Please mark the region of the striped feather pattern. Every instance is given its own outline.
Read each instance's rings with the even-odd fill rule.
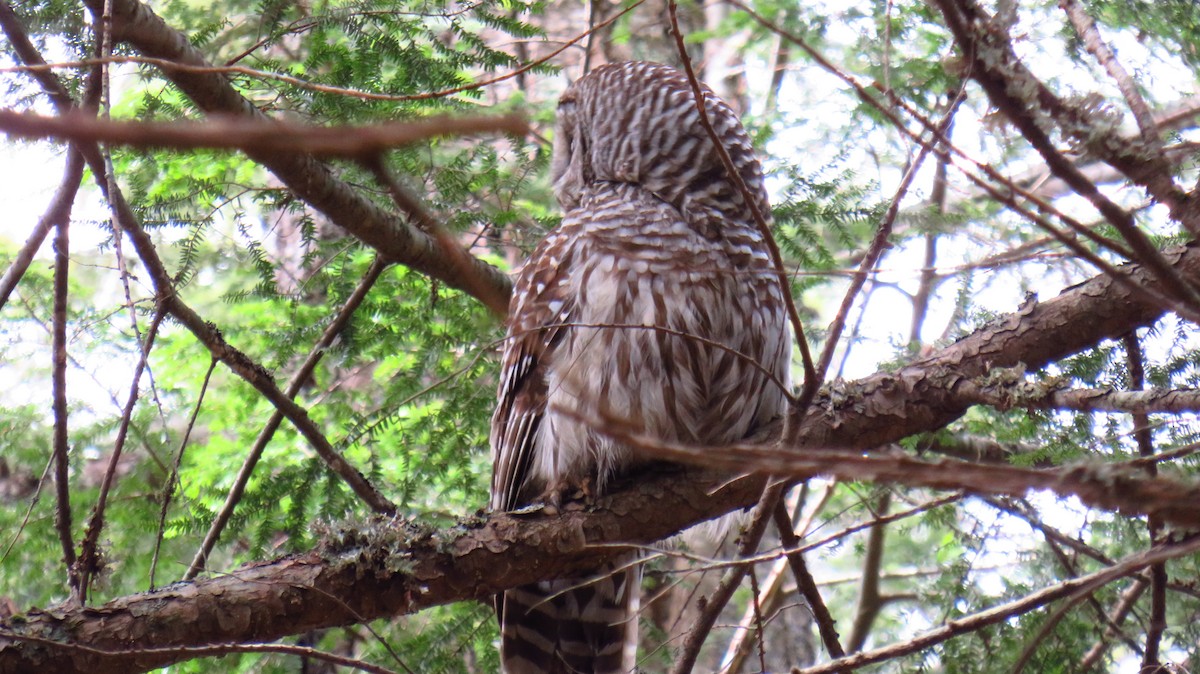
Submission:
[[[560,102],[553,168],[556,194],[565,214],[561,224],[540,244],[517,278],[511,305],[497,405],[492,424],[493,472],[491,508],[508,511],[539,500],[555,501],[581,486],[601,494],[612,476],[633,472],[642,461],[632,450],[563,411],[622,420],[627,428],[669,441],[718,445],[738,441],[783,412],[791,349],[782,292],[763,239],[740,193],[731,185],[700,122],[686,77],[667,66],[638,62],[603,66],[568,88]],[[633,667],[640,574],[634,570],[598,569],[592,577],[556,580],[511,590],[496,600],[502,635],[501,654],[505,672],[629,672]],[[763,213],[768,213],[762,172],[740,123],[726,105],[708,91],[705,100],[709,116]]]

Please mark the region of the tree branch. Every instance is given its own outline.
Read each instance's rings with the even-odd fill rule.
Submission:
[[[716,514],[753,503],[764,490],[763,479],[723,480],[712,472],[675,470],[660,474],[600,500],[594,512],[567,512],[558,516],[515,516],[505,514],[469,519],[442,531],[430,531],[383,518],[332,535],[320,549],[306,554],[246,566],[227,575],[120,598],[99,607],[32,610],[15,620],[0,621],[0,673],[31,671],[106,673],[144,671],[193,657],[170,647],[279,639],[287,635],[407,613],[450,602],[485,599],[504,589],[587,570],[629,551],[627,546],[598,544],[616,541],[648,544]],[[49,647],[44,639],[93,648]],[[169,648],[158,653],[127,650],[133,642],[146,649]],[[713,491],[714,482],[728,483]]]
[[[319,126],[265,118],[211,117],[202,121],[151,122],[147,121],[114,121],[79,112],[73,112],[58,116],[44,116],[29,112],[0,109],[0,130],[16,138],[54,138],[67,141],[84,141],[144,148],[167,148],[181,150],[208,148],[244,151],[248,154],[301,152],[320,156],[357,158],[435,137],[492,133],[526,134],[529,128],[520,115],[455,117],[445,116],[416,121],[354,126]]]
[[[468,293],[470,289],[454,259],[434,238],[385,211],[334,175],[331,167],[308,154],[255,150],[246,155],[270,170],[293,192],[336,224],[377,250],[389,261],[400,263]],[[202,53],[191,44],[183,34],[172,28],[139,0],[112,0],[114,39],[128,44],[147,56],[204,68],[211,67]],[[162,73],[199,107],[209,113],[260,121],[268,119],[257,107],[234,89],[225,75],[213,72],[164,69]],[[491,289],[493,295],[506,298],[511,290],[511,281],[502,271],[469,255],[472,276]],[[103,13],[104,0],[86,0],[85,4],[94,15]],[[408,213],[408,217],[419,220],[423,214]],[[494,308],[494,300],[477,298]]]
[[[552,517],[495,516],[438,532],[407,532],[398,524],[377,524],[347,543],[300,556],[248,566],[230,575],[115,600],[102,607],[35,612],[0,624],[0,633],[31,634],[109,650],[122,649],[132,635],[147,648],[203,643],[262,640],[417,610],[440,603],[483,598],[504,589],[589,568],[624,551],[625,547],[589,545],[614,542],[641,544],[658,540],[697,522],[755,503],[762,493],[764,479],[719,480],[711,472],[690,471],[651,478],[600,500],[595,510]],[[1033,487],[1079,494],[1088,505],[1131,512],[1158,512],[1165,521],[1200,527],[1199,488],[1122,466],[1115,472],[1102,465],[1046,471],[955,462],[932,463],[901,455],[863,457],[853,452],[810,449],[820,447],[871,448],[947,424],[966,409],[952,391],[957,380],[1021,361],[1034,368],[1155,320],[1163,311],[1106,277],[1097,277],[1020,313],[1002,317],[955,344],[901,369],[823,391],[800,429],[802,451],[777,451],[754,446],[724,449],[708,455],[730,457],[740,473],[748,468],[747,451],[757,461],[775,460],[792,474],[821,474],[979,492],[1022,493]],[[173,660],[155,657],[100,656],[21,643],[0,638],[0,673],[37,663],[46,671],[88,670],[90,674],[161,666]],[[1200,247],[1179,247],[1164,253],[1184,278],[1200,281]],[[1121,271],[1136,283],[1156,284],[1158,278],[1143,268],[1128,264]],[[1139,570],[1160,557],[1130,563]],[[1070,593],[1063,585],[1048,591]]]
[[[1137,415],[1152,413],[1187,413],[1200,411],[1200,390],[1178,390],[1158,389],[1127,391],[1106,388],[1054,390],[1052,385],[1026,381],[1016,372],[1010,381],[976,380],[961,383],[955,391],[965,402],[988,405],[1000,410],[1019,409],[1052,409],[1099,412],[1122,412]]]
[[[1195,537],[1184,543],[1159,546],[1145,552],[1129,557],[1115,565],[1087,575],[1067,580],[1013,601],[951,621],[905,642],[857,654],[803,670],[793,670],[794,674],[830,674],[840,670],[857,668],[916,652],[950,639],[1035,610],[1054,601],[1090,591],[1122,577],[1130,575],[1152,564],[1200,551],[1200,537]]]

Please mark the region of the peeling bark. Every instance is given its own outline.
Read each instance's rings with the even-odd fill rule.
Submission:
[[[148,593],[119,598],[99,607],[35,610],[0,623],[0,674],[30,671],[85,671],[92,673],[143,671],[192,657],[185,647],[203,644],[266,641],[312,630],[398,615],[449,602],[482,599],[504,589],[587,569],[621,554],[625,547],[599,545],[616,542],[643,544],[664,538],[690,525],[754,503],[762,492],[763,479],[722,480],[719,474],[702,471],[670,471],[645,478],[602,499],[588,512],[475,518],[439,532],[418,531],[396,522],[378,521],[338,537],[318,551],[246,566],[218,578],[178,584]],[[1108,277],[1096,277],[1044,303],[1029,303],[1019,312],[997,319],[964,339],[898,371],[826,388],[810,410],[801,429],[801,446],[870,449],[918,432],[940,428],[961,414],[971,403],[955,395],[956,384],[1020,362],[1033,369],[1157,319],[1163,310],[1141,300]],[[1189,245],[1164,252],[1182,277],[1200,283],[1200,248]],[[942,469],[928,475],[926,463],[900,456],[893,463],[915,462],[930,486],[961,487],[968,471]],[[1131,265],[1121,268],[1135,283],[1153,285],[1158,281],[1147,270]],[[903,482],[916,474],[878,472],[874,479]],[[1197,518],[1192,498],[1176,518]],[[1006,468],[1028,479],[1037,470]],[[809,468],[814,475],[826,469],[819,461]],[[1171,483],[1191,494],[1195,485]],[[832,453],[808,450],[814,458]],[[834,452],[848,461],[856,455]],[[997,485],[1004,494],[1014,485]],[[785,454],[805,457],[804,450]]]

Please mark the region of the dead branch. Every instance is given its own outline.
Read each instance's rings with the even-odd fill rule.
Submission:
[[[602,499],[596,512],[530,518],[494,517],[485,523],[411,538],[386,528],[387,547],[377,548],[373,562],[361,546],[349,566],[333,568],[327,554],[319,552],[246,567],[228,576],[118,599],[102,607],[29,613],[22,624],[0,623],[0,630],[60,638],[102,649],[122,649],[132,635],[146,647],[274,639],[288,634],[418,610],[439,603],[481,598],[499,590],[591,567],[622,550],[620,546],[588,547],[603,542],[650,543],[700,520],[755,503],[762,493],[763,480],[741,479],[710,494],[713,473],[689,472],[648,480]],[[800,439],[803,447],[869,448],[948,424],[967,407],[953,392],[955,382],[993,367],[1025,362],[1033,368],[1157,319],[1163,310],[1141,300],[1108,277],[1097,277],[1020,313],[1001,318],[951,346],[899,370],[822,392],[805,418]],[[802,452],[779,452],[758,445],[709,453],[731,458],[740,473],[748,467],[747,449],[756,462],[782,464],[793,474],[832,474],[852,479],[900,481],[911,485],[992,493],[1021,493],[1033,487],[1080,494],[1092,505],[1142,513],[1159,512],[1164,520],[1200,526],[1200,515],[1194,507],[1200,488],[1164,478],[1148,478],[1140,468],[1123,466],[1107,473],[1104,465],[1047,471],[959,462],[928,462],[905,456],[862,456],[853,452],[807,449]],[[0,643],[0,672],[35,663],[50,663],[42,671],[88,669],[92,674],[162,666],[166,659],[92,655],[10,642]],[[1165,252],[1185,279],[1200,280],[1200,249],[1185,246]],[[1158,279],[1140,267],[1128,265],[1121,271],[1136,283],[1155,284]]]
[[[1200,390],[1177,390],[1157,389],[1130,391],[1111,389],[1075,389],[1053,390],[1052,386],[1017,379],[1005,382],[975,380],[963,383],[955,390],[965,400],[980,404],[985,404],[1001,410],[1018,409],[1051,409],[1098,412],[1120,412],[1142,415],[1152,413],[1183,413],[1200,411]]]
[[[419,121],[386,123],[361,126],[319,126],[265,118],[232,117],[213,115],[201,121],[154,122],[148,121],[114,121],[79,112],[73,112],[53,117],[5,109],[0,111],[0,129],[11,137],[95,142],[141,148],[164,148],[182,150],[207,148],[244,151],[248,154],[299,152],[328,157],[361,157],[436,137],[498,133],[522,135],[528,132],[528,125],[520,115],[454,117],[444,116]]]
[[[793,674],[830,674],[839,670],[856,668],[917,652],[947,640],[1032,611],[1058,600],[1094,590],[1119,578],[1134,574],[1152,564],[1169,560],[1200,550],[1200,537],[1195,537],[1183,543],[1157,546],[1147,551],[1129,557],[1115,565],[1090,574],[1058,583],[1016,600],[961,618],[953,620],[905,642],[861,653],[810,668],[793,670]]]
[[[437,241],[409,223],[396,218],[336,176],[330,166],[307,154],[258,150],[246,154],[272,172],[294,193],[333,222],[380,252],[387,260],[400,263],[465,292],[470,292],[452,259]],[[211,67],[202,53],[191,44],[185,36],[165,23],[145,5],[137,0],[112,0],[113,37],[150,57],[202,68]],[[226,76],[219,73],[166,69],[163,74],[199,107],[209,113],[260,121],[267,119],[261,111],[234,89]],[[496,268],[471,256],[471,271],[479,283],[490,286],[498,297],[507,297],[511,290],[510,278]],[[86,5],[94,15],[103,15],[106,0],[87,0]],[[421,214],[405,214],[419,220]]]

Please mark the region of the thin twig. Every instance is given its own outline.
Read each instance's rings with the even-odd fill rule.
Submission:
[[[80,594],[82,599],[86,601],[91,576],[100,568],[99,545],[100,535],[104,525],[107,503],[128,433],[133,414],[139,395],[141,377],[147,366],[150,353],[162,321],[166,314],[163,310],[158,309],[142,343],[138,361],[134,369],[130,389],[105,472],[101,484],[97,500],[87,525],[81,547],[78,566],[80,579]]]
[[[21,280],[49,232],[59,224],[69,220],[74,200],[80,185],[83,173],[83,159],[77,151],[70,149],[62,180],[46,210],[39,220],[26,242],[14,257],[8,268],[0,279],[0,308],[3,308],[11,294]]]
[[[458,289],[462,283],[430,237],[365,196],[353,186],[340,178],[334,168],[309,154],[294,152],[256,152],[247,155],[276,175],[296,196],[362,241],[385,255],[390,261],[404,263],[414,270]],[[135,0],[114,0],[115,37],[147,55],[204,67],[207,59],[187,38]],[[166,69],[165,76],[209,115],[267,119],[266,114],[234,88],[227,77],[217,74],[188,72]],[[508,294],[512,282],[507,275],[486,262],[472,257],[472,269],[485,278],[499,294]],[[85,5],[93,9],[102,4],[101,0],[85,0]]]
[[[858,603],[847,644],[851,653],[861,651],[867,640],[871,627],[884,605],[884,599],[880,590],[880,583],[887,525],[876,520],[868,529],[866,544],[863,555],[862,570],[860,576]],[[889,492],[883,491],[874,507],[869,505],[877,520],[881,516],[886,516],[891,501]]]
[[[1097,587],[1087,592],[1081,592],[1071,597],[1051,613],[1043,622],[1032,638],[1027,639],[1009,674],[1022,674],[1025,668],[1032,659],[1041,643],[1053,633],[1063,618],[1081,602],[1087,599],[1094,600],[1094,592],[1101,588]]]
[[[481,300],[498,318],[503,319],[508,313],[509,304],[507,295],[499,292],[476,273],[471,264],[471,256],[442,224],[431,216],[423,204],[394,178],[379,153],[361,157],[362,162],[385,188],[397,206],[411,217],[420,229],[433,238],[456,272],[468,292]]]
[[[799,540],[793,527],[790,515],[782,503],[779,503],[773,513],[774,522],[784,547],[793,549],[786,558],[796,580],[799,591],[808,603],[822,641],[831,659],[845,656],[845,652],[841,645],[834,620],[817,587],[815,580],[808,569],[802,553],[799,549]]]
[[[1150,413],[1179,413],[1200,412],[1200,390],[1192,389],[1169,390],[1161,389],[1126,391],[1104,388],[1051,390],[1021,381],[965,381],[955,391],[956,395],[974,404],[985,404],[1001,410],[1018,409],[1034,409],[1117,412],[1123,412],[1142,417]],[[1155,464],[1154,457],[1148,454],[1139,459],[1144,464]]]
[[[820,382],[797,309],[781,254],[769,226],[767,214],[761,212],[757,198],[750,191],[708,117],[706,98],[694,71],[678,20],[676,0],[668,0],[668,13],[677,50],[691,88],[699,120],[709,137],[725,169],[726,175],[741,195],[768,249],[776,272],[781,294],[802,358],[804,373],[804,383],[799,399],[785,417],[785,426],[802,417],[816,394]],[[749,567],[744,565],[728,571],[689,629],[681,654],[672,670],[672,674],[684,674],[691,671],[701,648],[716,621]],[[743,534],[740,556],[748,556],[756,550],[770,517],[785,489],[782,483],[774,483],[767,487],[754,511],[751,524]]]
[[[607,20],[572,38],[546,55],[499,76],[433,92],[406,95],[384,94],[315,83],[285,74],[232,65],[233,60],[224,66],[190,64],[166,59],[142,56],[111,56],[101,59],[90,59],[79,61],[33,64],[8,68],[0,68],[0,73],[16,71],[39,73],[48,72],[54,69],[87,67],[98,63],[136,63],[156,66],[168,73],[173,71],[197,74],[241,75],[262,79],[276,80],[306,90],[372,101],[401,102],[437,99],[488,86],[519,76],[551,60],[559,54],[591,35],[595,31],[603,29],[642,4],[646,0],[637,0]]]
[[[757,626],[753,607],[748,607],[733,634],[722,660],[721,674],[737,674],[748,657],[753,644],[763,638],[762,628]],[[785,594],[784,578],[790,567],[788,557],[782,556],[774,560],[758,599],[764,613],[778,616]],[[793,529],[803,535],[811,527],[813,519],[827,504],[833,491],[833,483],[825,483],[821,491],[821,495],[799,524]],[[794,512],[803,507],[809,484],[805,483],[786,498],[783,505],[785,512]],[[788,528],[793,526],[789,519]]]
[[[232,516],[244,493],[246,487],[263,452],[285,416],[281,410],[276,409],[267,421],[254,442],[230,488],[224,504],[214,519],[201,545],[184,576],[184,580],[191,580],[206,567],[208,558]],[[344,329],[388,264],[377,256],[358,284],[310,350],[305,360],[292,376],[283,393],[290,399],[297,395],[305,382],[309,380],[327,349]]]
[[[826,343],[817,366],[817,375],[823,378],[831,362],[851,307],[868,277],[868,273],[876,266],[884,251],[889,245],[892,228],[899,211],[900,204],[928,155],[937,143],[937,137],[944,137],[946,130],[950,127],[957,109],[965,97],[965,90],[960,88],[950,103],[931,140],[927,142],[919,140],[920,146],[917,156],[909,166],[896,190],[868,248],[844,296],[837,314],[827,330]]]
[[[680,59],[692,90],[699,121],[707,133],[726,171],[726,176],[741,194],[770,253],[791,325],[801,353],[805,375],[805,380],[795,414],[803,414],[818,389],[820,382],[791,290],[786,280],[788,276],[780,251],[771,231],[766,214],[760,210],[757,198],[750,191],[708,117],[706,98],[695,73],[684,42],[684,36],[677,19],[677,5],[675,0],[668,0],[668,10],[672,31]]]
[[[1133,577],[1133,582],[1121,595],[1117,604],[1106,616],[1108,625],[1102,635],[1080,661],[1079,671],[1084,672],[1089,671],[1099,660],[1107,650],[1115,642],[1115,638],[1119,633],[1119,625],[1132,611],[1136,603],[1148,586],[1146,579],[1141,575]]]
[[[68,415],[66,374],[67,360],[67,344],[66,329],[69,292],[69,216],[55,224],[53,294],[53,372],[52,377],[54,429],[53,451],[55,462],[56,510],[55,524],[67,569],[72,601],[82,604],[85,596],[81,591],[75,565],[77,560],[71,531],[72,519],[70,500]],[[68,163],[81,162],[77,153],[71,153]]]
[[[178,480],[179,473],[185,449],[202,406],[213,373],[218,363],[217,359],[213,358],[201,384],[196,401],[179,445],[171,471],[167,480],[163,487],[160,498],[161,503],[158,523],[149,574],[149,590],[155,589],[155,575],[162,541],[165,533],[166,519]]]
[[[1178,543],[1160,545],[1143,552],[1127,557],[1119,563],[1084,576],[1060,582],[1004,604],[956,619],[904,642],[864,652],[810,668],[792,670],[794,674],[831,674],[843,669],[853,669],[919,652],[955,637],[964,635],[1035,610],[1055,601],[1092,591],[1116,580],[1133,574],[1151,565],[1200,551],[1200,535]]]
[[[698,615],[688,629],[671,674],[689,674],[694,667],[700,651],[720,615],[745,575],[751,564],[738,564],[727,569],[716,588],[707,598]],[[776,481],[766,486],[755,508],[750,522],[741,533],[738,549],[738,557],[747,557],[754,554],[771,519],[774,507],[788,486],[786,482]]]
[[[1166,627],[1166,593],[1168,578],[1165,564],[1156,564],[1150,567],[1151,587],[1151,608],[1142,663],[1140,671],[1149,674],[1161,671],[1160,646]],[[1136,330],[1122,336],[1122,344],[1126,353],[1130,389],[1139,390],[1145,387],[1145,371],[1143,354]],[[1153,458],[1156,453],[1148,414],[1143,412],[1131,414],[1134,426],[1133,432],[1142,460]],[[1162,522],[1153,515],[1147,518],[1148,537],[1152,545],[1162,541]],[[1146,473],[1152,477],[1157,476],[1157,463],[1149,462],[1145,466]]]

